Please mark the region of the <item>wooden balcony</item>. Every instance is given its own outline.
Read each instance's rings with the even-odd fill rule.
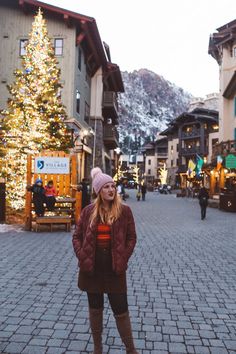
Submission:
[[[189,148],[186,147],[181,149],[181,155],[183,156],[187,156],[196,154],[200,154],[200,146],[197,146]]]
[[[110,149],[114,149],[118,147],[119,145],[119,135],[117,130],[115,126],[111,124],[106,124],[108,125],[104,125],[103,136],[104,145]]]
[[[212,159],[217,158],[218,155],[225,156],[226,156],[229,154],[236,154],[236,140],[227,140],[229,141],[222,142],[213,146],[212,157]]]
[[[193,130],[188,132],[186,131],[182,131],[181,136],[182,139],[186,139],[199,138],[200,136],[200,129],[193,129]]]
[[[113,118],[115,123],[117,123],[118,115],[118,107],[117,96],[115,92],[107,91],[106,90],[103,94],[103,114],[105,118]]]

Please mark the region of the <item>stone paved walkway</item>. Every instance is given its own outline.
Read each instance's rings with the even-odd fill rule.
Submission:
[[[208,208],[206,220],[201,221],[198,200],[177,198],[173,195],[161,195],[154,193],[148,193],[146,202],[137,202],[133,190],[127,202],[131,206],[136,219],[138,238],[137,246],[131,260],[128,273],[129,293],[129,306],[132,319],[135,341],[140,354],[193,353],[197,354],[206,353],[218,354],[236,353],[236,214]],[[11,231],[6,233],[0,233],[0,353],[9,354],[21,353],[28,354],[66,354],[91,353],[92,344],[88,321],[86,296],[77,289],[76,260],[72,249],[71,234],[63,232],[43,233],[26,232],[18,233]],[[126,353],[118,336],[111,311],[106,301],[104,316],[104,353]]]

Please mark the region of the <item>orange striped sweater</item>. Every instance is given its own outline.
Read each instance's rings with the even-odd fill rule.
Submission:
[[[97,246],[100,248],[108,248],[110,247],[111,239],[111,229],[110,225],[102,224],[98,224],[97,231]]]

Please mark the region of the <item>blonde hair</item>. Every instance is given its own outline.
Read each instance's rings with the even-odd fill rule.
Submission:
[[[92,226],[94,222],[98,219],[100,219],[101,223],[110,225],[114,222],[120,217],[122,209],[122,205],[120,197],[116,192],[113,201],[111,202],[109,210],[105,210],[103,203],[103,201],[100,193],[99,193],[96,198],[94,202],[94,208],[92,213],[90,217],[90,226]]]

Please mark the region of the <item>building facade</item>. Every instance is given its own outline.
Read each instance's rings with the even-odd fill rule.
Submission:
[[[219,89],[220,93],[219,98],[219,142],[236,140],[236,20],[235,20],[217,29],[217,32],[212,34],[210,37],[208,53],[215,59],[219,65]]]
[[[212,158],[212,150],[214,145],[218,143],[218,111],[201,108],[196,108],[192,111],[183,113],[170,123],[168,128],[160,134],[168,137],[168,157],[167,161],[168,177],[168,181],[171,185],[180,184],[180,175],[186,177],[185,180],[186,183],[188,166],[190,160],[195,161],[198,154],[206,163],[210,163]]]

